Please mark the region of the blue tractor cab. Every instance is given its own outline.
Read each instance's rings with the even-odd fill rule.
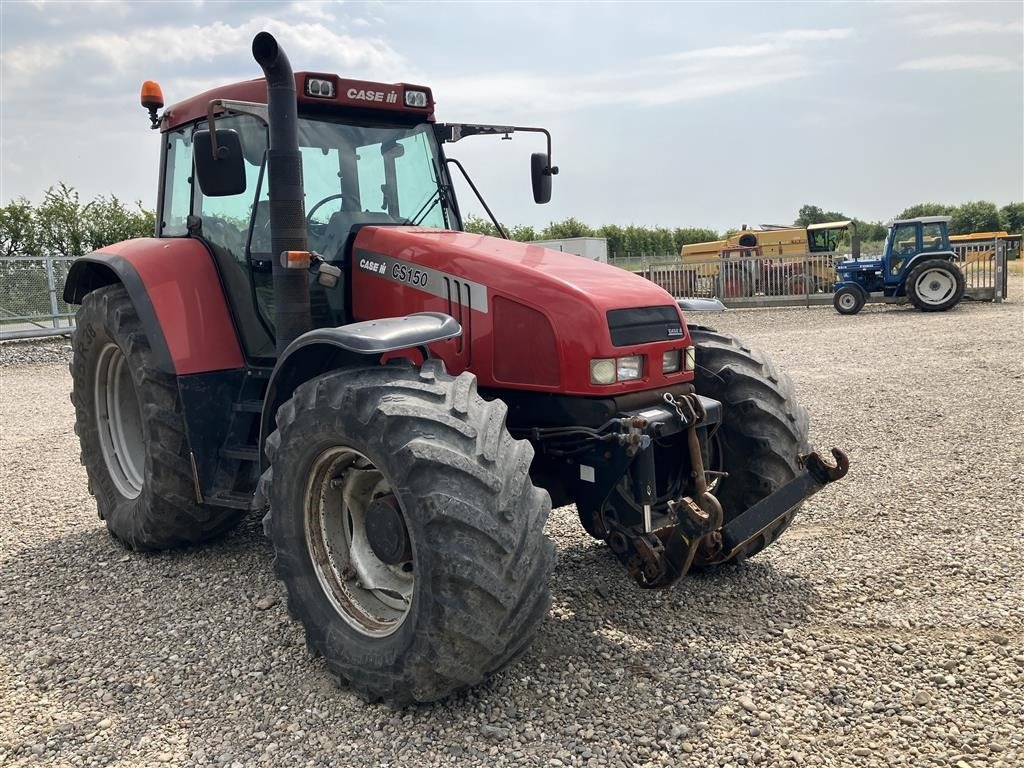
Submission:
[[[834,305],[840,314],[857,314],[870,298],[892,303],[910,302],[921,311],[944,311],[956,305],[963,296],[965,284],[963,274],[955,262],[956,257],[950,246],[948,232],[949,216],[929,216],[890,222],[881,259],[854,258],[837,264],[838,281],[835,286]]]

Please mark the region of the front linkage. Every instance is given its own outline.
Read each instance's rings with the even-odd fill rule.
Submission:
[[[664,404],[628,412],[595,430],[590,430],[589,447],[578,453],[580,472],[576,504],[594,511],[595,527],[640,586],[647,588],[673,587],[688,571],[698,553],[703,562],[726,562],[757,536],[777,522],[826,485],[847,475],[849,460],[841,450],[832,448],[833,461],[813,451],[796,459],[800,470],[796,476],[744,511],[725,522],[722,506],[708,483],[709,478],[724,480],[728,474],[705,469],[705,460],[709,453],[709,428],[721,424],[723,407],[718,401],[695,394],[674,395],[665,392]],[[658,444],[685,432],[685,449],[690,469],[687,495],[659,494],[656,454]],[[609,503],[611,495],[618,493],[619,504]]]

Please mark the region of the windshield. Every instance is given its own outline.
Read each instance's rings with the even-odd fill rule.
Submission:
[[[298,130],[301,156],[309,248],[331,260],[342,257],[341,251],[353,226],[363,224],[411,224],[450,229],[455,223],[440,183],[440,158],[432,126],[424,124],[413,126],[360,126],[300,117]],[[250,252],[254,255],[270,252],[268,188],[265,177],[260,187]]]

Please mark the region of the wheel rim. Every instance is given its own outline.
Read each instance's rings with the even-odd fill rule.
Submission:
[[[927,304],[940,304],[947,300],[955,293],[956,283],[952,275],[944,270],[936,268],[928,270],[918,277],[915,287],[918,297]]]
[[[838,301],[840,308],[847,310],[852,310],[856,304],[856,297],[851,293],[847,293],[840,294]]]
[[[412,558],[395,565],[385,563],[374,552],[367,537],[366,524],[367,511],[374,502],[394,498],[386,477],[364,455],[354,449],[339,446],[323,451],[314,463],[307,486],[305,505],[305,533],[312,564],[322,588],[335,609],[349,625],[364,635],[378,637],[390,635],[402,624],[411,607],[415,581]]]
[[[124,354],[116,344],[110,343],[101,349],[96,368],[96,382],[94,390],[95,408],[101,450],[109,475],[118,491],[128,499],[137,498],[141,493],[144,481],[145,449],[141,412],[130,370]]]

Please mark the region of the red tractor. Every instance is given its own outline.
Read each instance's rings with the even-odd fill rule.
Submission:
[[[444,145],[477,134],[544,133],[548,149],[530,158],[535,200],[548,202],[553,174],[550,137],[544,129],[435,123],[431,90],[416,85],[361,82],[323,73],[295,72],[271,34],[260,33],[251,48],[266,77],[218,88],[165,109],[155,83],[143,87],[143,102],[162,141],[156,236],[112,245],[77,260],[68,276],[64,298],[79,305],[72,368],[76,424],[91,490],[110,532],[132,550],[155,550],[198,543],[229,530],[251,511],[262,511],[292,615],[304,624],[309,645],[363,697],[395,704],[433,700],[485,679],[523,653],[547,611],[555,551],[543,529],[552,505],[574,504],[588,533],[605,541],[642,588],[671,587],[691,568],[712,568],[754,555],[780,536],[805,498],[847,472],[845,455],[823,460],[808,447],[808,418],[785,375],[734,337],[687,323],[672,297],[653,283],[609,266],[534,245],[465,233],[455,195]]]

